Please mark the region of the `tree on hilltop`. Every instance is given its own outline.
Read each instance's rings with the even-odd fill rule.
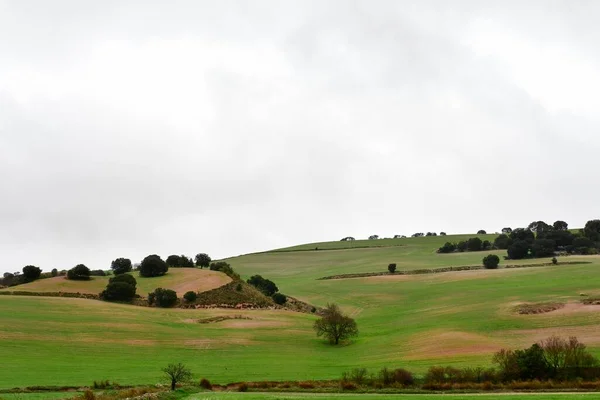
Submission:
[[[212,260],[210,256],[208,254],[204,253],[200,253],[195,256],[195,264],[201,268],[208,268]]]
[[[554,222],[553,225],[554,230],[561,231],[567,231],[568,229],[568,223],[564,221],[558,220]]]
[[[140,276],[145,277],[155,277],[164,275],[168,272],[168,267],[164,260],[163,260],[157,255],[150,255],[145,257],[139,267]]]
[[[22,269],[24,278],[28,282],[34,281],[40,277],[42,270],[39,268],[35,266],[31,265],[27,265]]]
[[[113,271],[115,275],[125,274],[125,273],[133,271],[132,270],[132,264],[130,259],[124,258],[118,258],[111,262],[111,268]]]
[[[89,280],[90,278],[90,271],[88,267],[83,264],[78,264],[78,265],[71,269],[67,272],[67,279],[72,280]]]

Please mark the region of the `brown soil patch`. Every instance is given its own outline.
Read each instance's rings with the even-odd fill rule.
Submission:
[[[291,325],[288,323],[279,321],[257,320],[251,320],[247,319],[245,320],[230,320],[223,323],[222,326],[228,328],[246,329],[261,328],[284,327]]]
[[[459,331],[451,331],[447,332],[430,332],[426,334],[418,334],[408,341],[407,345],[410,350],[407,353],[406,359],[413,360],[433,359],[449,357],[459,355],[463,356],[472,355],[489,354],[494,352],[501,348],[502,344],[491,338],[478,334]]]
[[[514,309],[517,313],[526,315],[547,313],[558,310],[565,307],[565,303],[557,302],[543,302],[541,303],[524,303],[516,306]]]
[[[200,270],[203,274],[199,277],[196,275],[190,276],[190,280],[186,282],[176,284],[173,288],[179,296],[183,296],[187,291],[202,292],[218,288],[231,282],[231,278],[224,274],[213,271],[206,271]],[[192,269],[195,273],[197,270]]]
[[[589,304],[585,303],[584,304],[578,303],[568,303],[561,309],[555,312],[555,314],[569,314],[581,312],[600,312],[600,304],[593,303]]]
[[[562,337],[567,337],[574,336],[578,338],[580,342],[584,343],[589,346],[596,346],[600,345],[600,325],[587,325],[585,326],[562,326],[546,328],[513,330],[498,332],[495,334],[511,340],[513,344],[523,347],[529,346],[533,343],[538,342],[554,335]]]

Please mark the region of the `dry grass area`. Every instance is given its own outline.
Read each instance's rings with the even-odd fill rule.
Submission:
[[[221,272],[191,268],[171,268],[165,276],[150,278],[139,277],[136,271],[133,274],[137,281],[137,293],[143,296],[159,287],[175,290],[180,297],[188,291],[203,292],[217,288],[231,282],[231,278]],[[77,281],[69,280],[64,277],[58,277],[42,279],[29,283],[12,287],[4,290],[11,290],[37,292],[63,292],[93,294],[99,294],[106,286],[110,277],[100,277],[96,276],[88,281]]]
[[[515,307],[515,311],[520,314],[526,314],[524,315],[535,314],[540,314],[547,313],[558,310],[565,307],[565,303],[559,302],[543,302],[541,303],[526,303],[520,304]]]

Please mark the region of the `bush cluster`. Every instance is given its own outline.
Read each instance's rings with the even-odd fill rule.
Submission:
[[[150,305],[155,305],[159,307],[163,307],[166,308],[174,306],[178,300],[176,292],[170,289],[158,288],[148,295],[148,301]]]

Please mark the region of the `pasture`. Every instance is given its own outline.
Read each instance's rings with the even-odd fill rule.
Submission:
[[[397,239],[399,246],[332,250],[276,251],[232,258],[227,260],[244,278],[257,274],[273,280],[284,293],[317,305],[336,302],[357,320],[360,335],[348,344],[334,348],[315,336],[312,327],[315,315],[273,310],[195,310],[147,308],[79,299],[0,296],[0,345],[4,362],[0,366],[0,388],[35,385],[89,385],[94,380],[109,380],[124,384],[153,384],[164,381],[159,369],[171,362],[183,362],[191,368],[196,381],[203,377],[217,383],[245,381],[338,379],[343,372],[355,367],[365,367],[374,372],[384,366],[406,368],[422,375],[431,365],[489,366],[492,353],[503,347],[525,347],[552,334],[575,335],[600,356],[600,312],[597,306],[580,306],[581,294],[600,295],[600,263],[597,257],[566,257],[569,261],[580,259],[591,263],[580,265],[562,265],[532,268],[465,271],[423,275],[397,275],[335,280],[316,280],[325,275],[386,270],[388,263],[397,262],[399,270],[456,265],[478,265],[486,252],[439,255],[434,250],[452,237]],[[519,302],[561,301],[568,304],[565,308],[545,314],[519,315],[512,310]],[[200,324],[196,320],[214,316],[237,317],[216,323]],[[239,398],[221,393],[189,398]],[[254,399],[255,393],[238,397]]]
[[[213,289],[229,283],[232,280],[227,276],[221,273],[215,271],[187,268],[170,268],[167,274],[163,276],[150,278],[142,277],[135,271],[131,273],[137,279],[137,293],[145,296],[150,292],[159,287],[175,290],[180,298],[186,291],[205,291]],[[98,294],[105,289],[111,276],[92,276],[90,280],[85,281],[75,280],[69,280],[62,276],[37,280],[33,282],[9,288],[3,290],[13,290],[37,292],[65,292],[93,294]]]

